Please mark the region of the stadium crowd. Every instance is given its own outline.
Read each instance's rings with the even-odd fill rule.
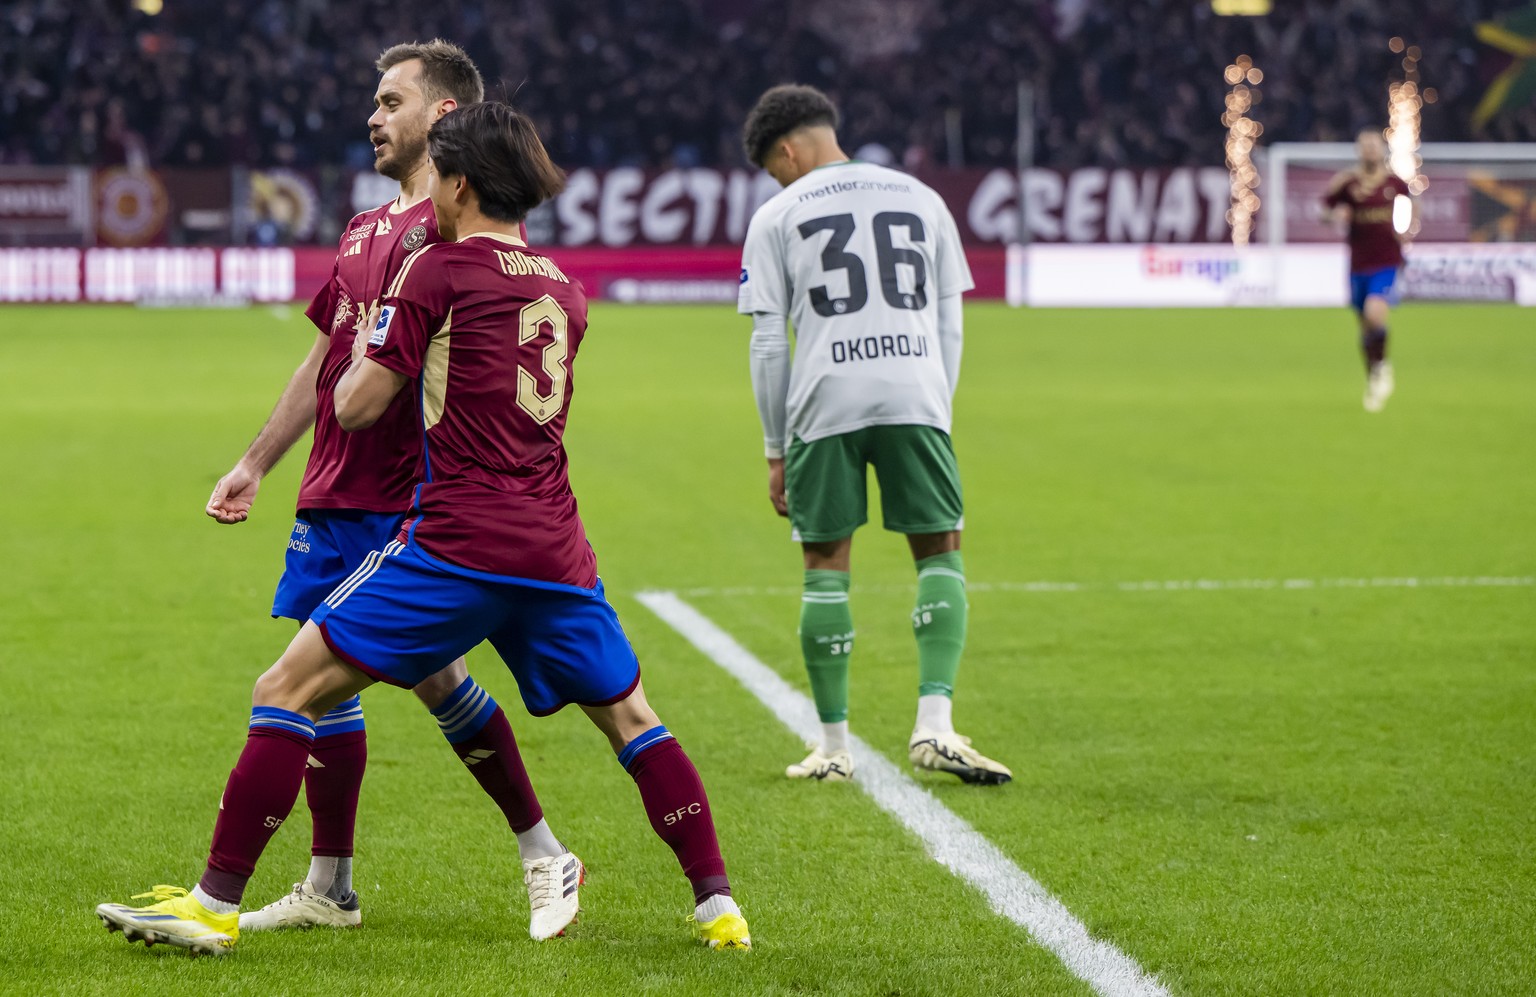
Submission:
[[[1251,55],[1265,74],[1257,115],[1269,140],[1342,140],[1364,125],[1384,123],[1385,83],[1403,72],[1387,41],[1395,35],[1421,47],[1420,74],[1439,99],[1424,110],[1426,140],[1536,139],[1536,108],[1513,109],[1475,136],[1469,120],[1498,63],[1473,35],[1474,23],[1524,5],[1527,0],[1469,0],[1431,4],[1407,0],[1285,0],[1267,18],[1221,18],[1193,0],[817,0],[683,0],[673,3],[442,0],[416,5],[381,0],[167,0],[154,16],[123,0],[10,0],[0,13],[0,162],[194,165],[370,164],[363,125],[378,52],[396,41],[441,36],[464,43],[500,96],[510,96],[538,121],[556,159],[564,165],[740,165],[738,136],[743,115],[764,85],[793,79],[823,87],[842,104],[852,146],[911,166],[947,162],[991,166],[1012,162],[1017,83],[1029,80],[1037,92],[1037,162],[1048,166],[1204,164],[1221,161],[1222,68],[1241,52]]]

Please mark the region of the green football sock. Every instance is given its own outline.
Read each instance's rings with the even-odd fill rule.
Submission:
[[[848,572],[830,570],[808,569],[805,573],[799,634],[806,665],[818,713],[823,724],[846,721],[848,698],[848,658],[853,646],[854,631],[848,600],[850,577]]]
[[[919,695],[952,695],[965,641],[968,608],[961,552],[953,551],[918,560],[916,564],[918,571],[917,602],[912,617],[919,658]]]

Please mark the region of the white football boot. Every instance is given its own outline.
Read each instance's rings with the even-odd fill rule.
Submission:
[[[813,779],[821,781],[847,781],[853,777],[854,767],[850,752],[846,749],[837,750],[825,755],[821,747],[808,745],[813,751],[801,762],[788,766],[785,771],[786,777],[798,779]]]
[[[1365,410],[1372,413],[1380,412],[1395,389],[1394,373],[1390,361],[1381,361],[1372,367],[1367,377],[1367,383],[1362,402]]]
[[[355,890],[341,903],[315,891],[308,880],[295,884],[292,891],[281,898],[255,911],[240,914],[239,929],[246,932],[317,926],[340,927],[358,927],[361,922],[360,904]]]
[[[909,742],[909,760],[915,768],[952,773],[968,784],[999,785],[1011,781],[1012,773],[1006,766],[981,754],[971,747],[971,739],[954,732],[939,732],[919,727],[915,730]]]
[[[574,854],[567,851],[562,854],[523,862],[524,878],[530,901],[530,938],[541,941],[561,935],[576,918],[579,911],[578,887],[584,883],[585,873],[584,866]]]

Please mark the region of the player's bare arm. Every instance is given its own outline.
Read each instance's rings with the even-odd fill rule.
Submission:
[[[314,423],[316,408],[316,382],[320,366],[327,349],[328,337],[318,332],[316,341],[287,384],[262,429],[232,470],[219,480],[205,508],[205,513],[221,524],[231,525],[243,522],[248,518],[262,479]]]
[[[335,407],[337,419],[342,428],[348,432],[353,432],[373,426],[409,379],[360,354],[366,347],[366,334],[361,333],[354,345],[352,364],[338,382],[335,394]]]
[[[1356,172],[1352,170],[1344,170],[1336,174],[1330,181],[1325,194],[1325,201],[1330,201],[1341,193],[1348,184],[1356,178]],[[1352,208],[1347,204],[1338,204],[1325,207],[1325,217],[1337,226],[1342,227],[1347,226],[1352,219]]]
[[[780,517],[788,518],[787,494],[785,486],[785,466],[783,457],[767,457],[768,466],[769,496],[771,504]]]
[[[1353,169],[1338,171],[1330,180],[1327,189],[1327,195],[1334,195],[1340,192],[1348,182],[1355,178],[1356,174]]]

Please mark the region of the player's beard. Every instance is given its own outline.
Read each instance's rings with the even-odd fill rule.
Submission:
[[[387,143],[385,156],[376,158],[375,168],[378,173],[395,181],[402,181],[413,173],[426,158],[428,127],[423,114],[421,128],[412,130],[409,134],[399,133]]]

